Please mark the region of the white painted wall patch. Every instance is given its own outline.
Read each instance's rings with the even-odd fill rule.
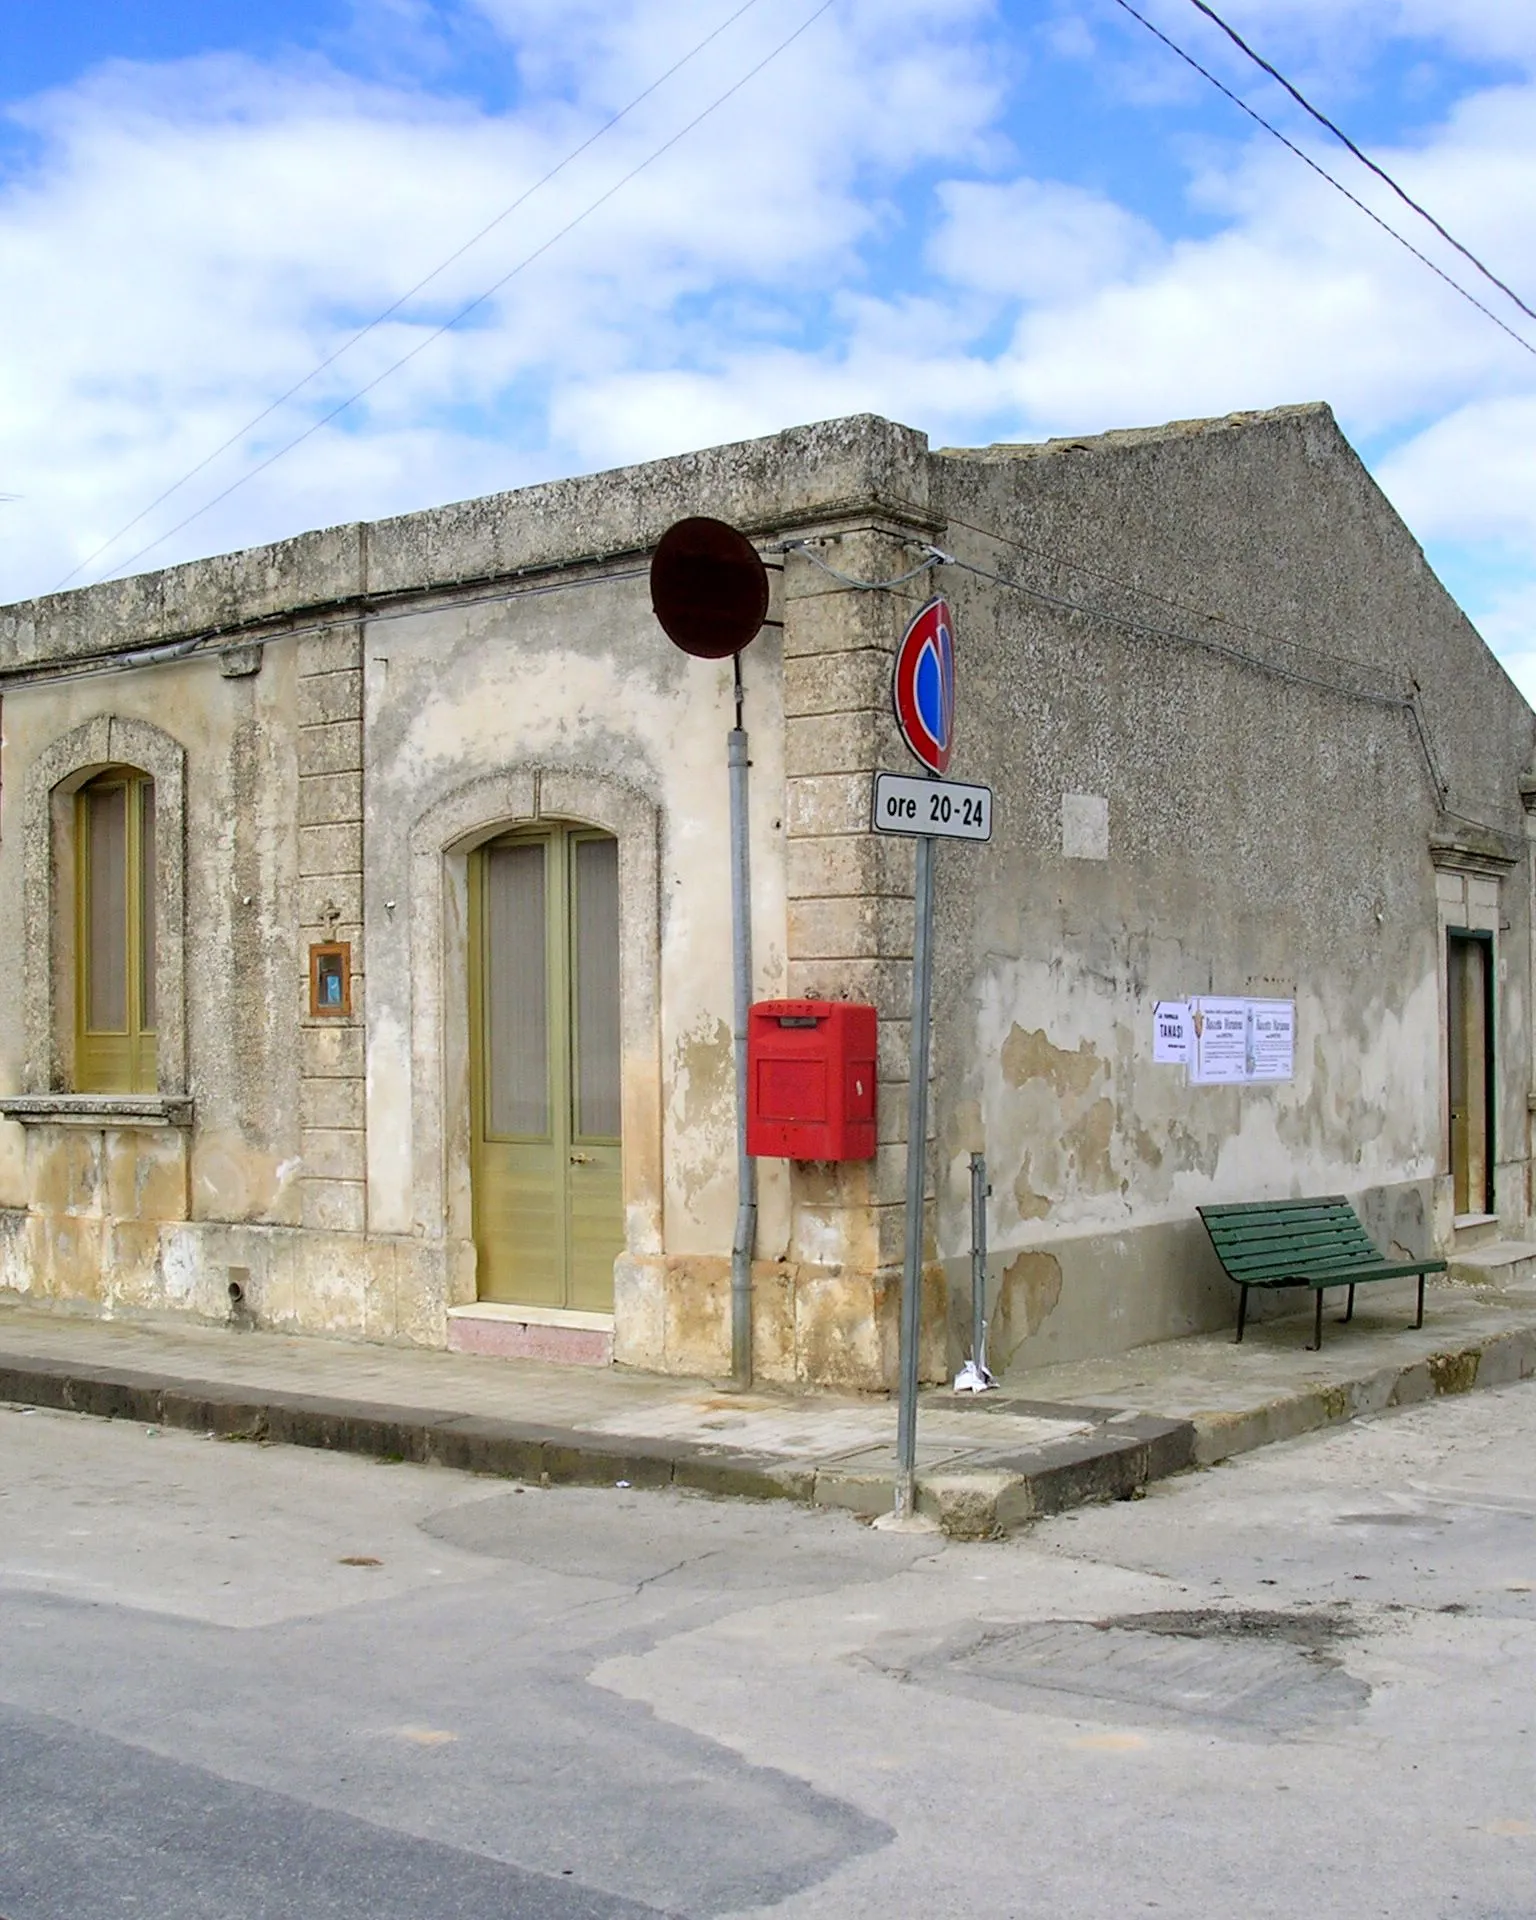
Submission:
[[[1109,808],[1107,797],[1093,794],[1063,793],[1061,801],[1061,821],[1062,853],[1064,858],[1106,861],[1109,857]]]

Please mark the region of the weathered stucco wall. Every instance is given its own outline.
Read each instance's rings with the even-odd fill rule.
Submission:
[[[10,683],[5,778],[14,785],[63,728],[152,710],[186,750],[188,1128],[5,1126],[0,1283],[117,1310],[177,1305],[222,1318],[233,1283],[247,1319],[337,1333],[442,1342],[448,1308],[475,1295],[468,1169],[465,875],[472,847],[521,821],[558,815],[602,826],[619,836],[623,916],[625,1253],[617,1270],[616,1353],[635,1364],[710,1372],[728,1364],[728,1269],[735,1205],[725,733],[732,719],[730,665],[690,662],[666,644],[650,614],[643,570],[664,527],[688,512],[717,512],[771,544],[785,533],[905,514],[926,482],[926,445],[906,428],[860,419],[363,527],[347,528],[0,612],[0,672],[108,665],[67,686]],[[887,991],[891,916],[849,904],[872,875],[862,818],[839,826],[840,880],[800,867],[790,908],[789,851],[815,827],[815,778],[850,770],[866,805],[877,675],[864,688],[855,757],[794,743],[785,694],[814,733],[821,656],[864,659],[859,615],[802,583],[796,611],[778,588],[770,623],[743,663],[752,751],[755,993]],[[756,1361],[765,1376],[878,1383],[894,1365],[890,1203],[897,1189],[898,1131],[873,1171],[761,1167]],[[127,1228],[123,1155],[180,1168],[185,1194],[150,1231],[131,1286],[115,1235]],[[352,1013],[344,1020],[308,1016],[304,967],[310,941],[350,942]],[[0,1094],[40,1091],[15,1033],[0,1060]],[[172,644],[205,651],[120,672],[130,651]],[[114,1223],[82,1244],[70,1220],[97,1216]],[[0,889],[24,884],[0,843]],[[59,1170],[39,1177],[37,1154],[54,1139]],[[799,754],[800,785],[786,776],[786,742]]]
[[[1342,1190],[1368,1196],[1378,1230],[1418,1251],[1448,1238],[1442,930],[1431,844],[1468,815],[1517,851],[1523,824],[1518,780],[1531,760],[1533,716],[1443,590],[1323,408],[1097,440],[938,458],[936,492],[956,555],[989,573],[1098,612],[1072,612],[970,572],[946,571],[960,638],[960,734],[952,774],[989,781],[999,795],[993,844],[942,855],[938,1107],[942,1143],[940,1244],[961,1293],[969,1151],[985,1150],[992,1180],[998,1360],[1020,1366],[1222,1323],[1232,1306],[1193,1213],[1199,1202]],[[1295,1081],[1267,1087],[1203,1088],[1151,1060],[1154,1004],[1202,992],[1295,999],[1298,1037]],[[1530,912],[1523,858],[1498,883],[1500,1210],[1512,1227],[1524,1220]],[[1444,794],[1437,794],[1412,713],[1397,704],[1415,685]]]
[[[370,1226],[455,1242],[453,1304],[474,1298],[468,1184],[467,978],[463,964],[466,860],[473,847],[522,821],[571,817],[617,833],[623,917],[626,1260],[626,1316],[646,1360],[660,1361],[670,1341],[712,1342],[715,1333],[667,1324],[667,1263],[718,1260],[730,1243],[735,1208],[730,934],[724,737],[733,720],[730,664],[687,660],[655,628],[643,579],[591,577],[563,592],[500,601],[467,612],[454,607],[370,627],[365,670],[366,941],[369,958],[367,1049]],[[756,772],[764,797],[754,812],[755,952],[759,992],[777,991],[783,975],[783,836],[775,816],[782,731],[776,639],[770,634],[745,667]],[[769,1232],[784,1213],[782,1176],[765,1184]]]
[[[872,773],[905,763],[888,704],[891,654],[909,613],[942,586],[959,619],[961,728],[952,772],[997,790],[994,842],[942,850],[925,1376],[952,1365],[966,1306],[966,1156],[984,1148],[994,1181],[995,1359],[1017,1367],[1221,1323],[1233,1306],[1192,1213],[1201,1200],[1338,1189],[1357,1195],[1381,1238],[1419,1250],[1453,1234],[1446,1150],[1445,929],[1467,925],[1494,936],[1499,1001],[1498,1213],[1507,1230],[1527,1216],[1531,913],[1521,776],[1531,767],[1533,716],[1440,587],[1322,408],[1037,447],[931,455],[921,434],[868,417],[351,528],[0,611],[0,961],[24,986],[0,1008],[0,1097],[65,1087],[68,947],[58,821],[71,784],[135,739],[183,798],[184,899],[161,872],[163,924],[186,929],[159,978],[181,1021],[162,1049],[162,1127],[119,1115],[0,1123],[0,1287],[114,1312],[175,1308],[258,1323],[437,1345],[475,1287],[469,1184],[466,872],[473,847],[524,820],[569,817],[615,833],[621,849],[625,1251],[616,1267],[615,1354],[629,1364],[714,1374],[729,1365],[729,1252],[735,1213],[726,735],[731,670],[678,655],[655,628],[643,574],[653,542],[675,518],[711,512],[746,529],[776,568],[772,622],[744,659],[752,770],[755,994],[866,999],[877,1007],[882,1088],[876,1158],[846,1167],[762,1162],[753,1351],[762,1376],[874,1387],[895,1377],[912,949],[912,848],[868,832]],[[1200,1089],[1150,1060],[1153,1004],[1199,992],[1294,997],[1300,1038],[1295,1082],[1265,1089]],[[306,948],[331,935],[351,943],[353,1012],[342,1021],[307,1014]],[[963,564],[918,567],[934,542]]]
[[[0,1125],[0,1206],[34,1212],[7,1220],[0,1285],[124,1305],[199,1304],[225,1298],[224,1275],[198,1293],[168,1253],[206,1222],[296,1222],[299,1149],[294,1049],[272,1014],[285,1000],[296,963],[292,930],[295,794],[292,649],[267,648],[260,672],[226,675],[216,657],[9,691],[5,706],[4,775],[6,808],[0,851],[0,914],[8,931],[5,966],[20,989],[0,1001],[0,1083],[10,1093],[60,1090],[73,1017],[69,970],[52,964],[71,939],[73,888],[67,860],[67,793],[107,762],[183,755],[184,819],[175,820],[161,783],[161,1030],[180,1029],[180,1045],[160,1048],[161,1086],[169,1093],[196,1091],[196,1130]],[[72,743],[74,766],[49,804],[61,743]],[[177,873],[165,857],[173,847],[196,850]]]

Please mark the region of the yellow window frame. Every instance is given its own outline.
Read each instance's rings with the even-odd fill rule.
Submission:
[[[154,988],[153,936],[145,921],[145,845],[147,818],[153,805],[154,781],[134,768],[111,768],[85,785],[75,795],[75,1034],[74,1085],[79,1092],[152,1092],[157,1090],[156,1032],[148,1011]],[[92,889],[90,815],[92,796],[117,787],[125,790],[124,879],[124,1027],[98,1030],[90,1026]]]

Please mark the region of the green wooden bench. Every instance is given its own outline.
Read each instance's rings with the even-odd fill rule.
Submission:
[[[1311,1287],[1316,1294],[1313,1352],[1321,1348],[1324,1292],[1347,1285],[1348,1299],[1344,1322],[1353,1318],[1355,1286],[1371,1282],[1418,1276],[1417,1328],[1423,1326],[1425,1276],[1447,1270],[1445,1259],[1393,1262],[1377,1249],[1349,1202],[1340,1195],[1320,1198],[1204,1206],[1197,1209],[1225,1272],[1242,1289],[1235,1340],[1242,1342],[1249,1288]]]

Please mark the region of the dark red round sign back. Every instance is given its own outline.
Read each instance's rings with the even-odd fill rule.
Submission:
[[[650,565],[651,602],[659,623],[676,646],[696,658],[721,659],[740,651],[756,636],[769,610],[769,580],[761,556],[742,533],[722,521],[697,515],[674,523],[661,538]]]

